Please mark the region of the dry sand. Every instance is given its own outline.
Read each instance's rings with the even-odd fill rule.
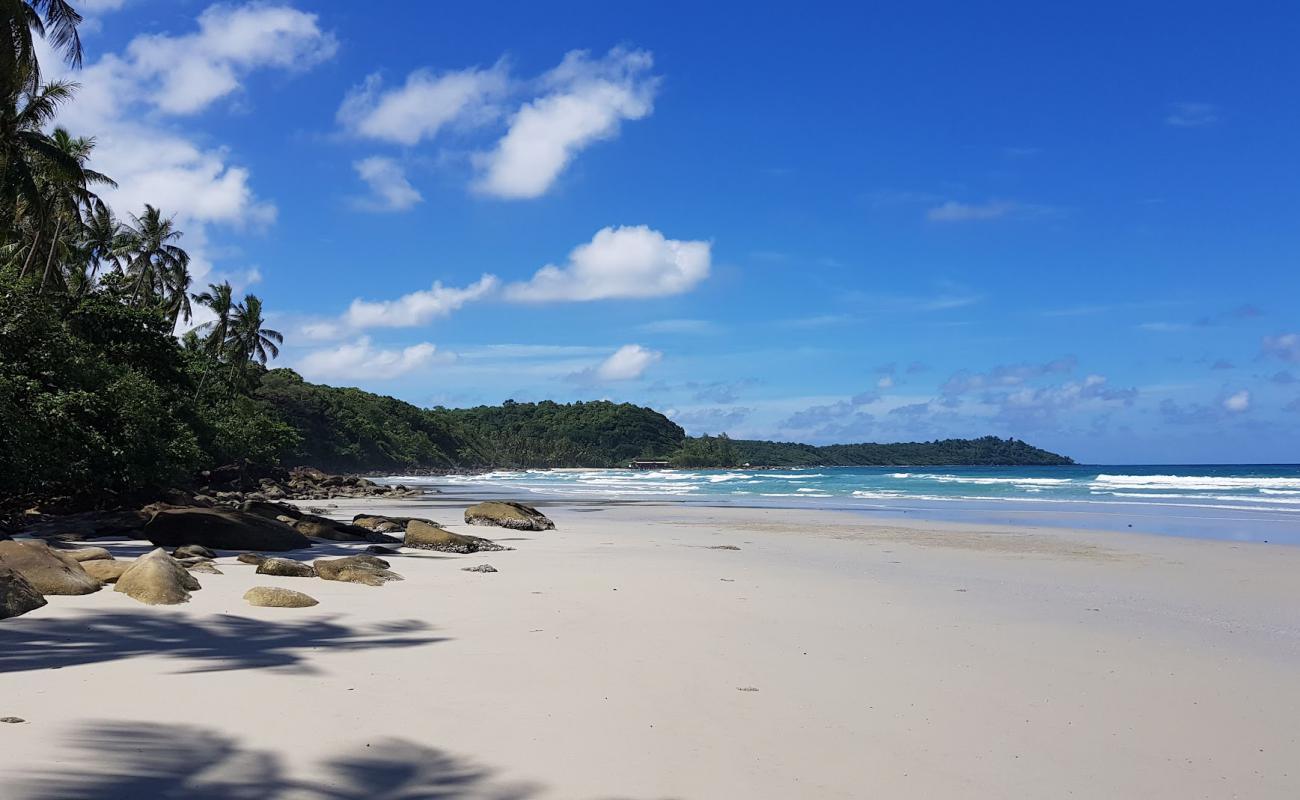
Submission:
[[[1300,798],[1300,548],[1132,535],[915,523],[886,526],[844,513],[651,506],[560,506],[547,508],[559,529],[541,534],[451,526],[511,544],[515,551],[460,556],[420,553],[390,558],[405,581],[378,587],[263,576],[227,557],[185,607],[145,607],[116,592],[52,598],[49,607],[0,624],[0,714],[27,720],[0,726],[0,798],[25,798],[627,798]],[[311,593],[321,605],[305,609],[249,608],[240,597],[253,585],[283,586]],[[366,509],[458,520],[462,508],[357,501],[330,510],[341,517]],[[461,571],[483,562],[499,568],[495,575]],[[124,554],[145,548],[110,544]]]

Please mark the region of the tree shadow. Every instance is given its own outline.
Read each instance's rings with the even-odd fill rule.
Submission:
[[[310,777],[298,778],[287,772],[278,753],[244,747],[227,734],[195,726],[92,722],[77,733],[69,744],[76,752],[74,758],[65,753],[58,768],[31,769],[0,784],[0,794],[32,800],[241,800],[453,800],[524,800],[535,795],[539,787],[529,784],[499,784],[493,778],[495,771],[438,749],[399,739],[360,744],[347,754],[312,767]]]
[[[180,614],[154,615],[116,611],[92,611],[67,619],[26,618],[7,621],[0,629],[0,674],[104,662],[145,655],[157,655],[198,664],[180,672],[206,672],[262,668],[281,668],[309,674],[318,671],[307,661],[313,648],[322,648],[333,652],[421,646],[449,640],[445,637],[416,635],[430,627],[419,620],[392,621],[363,627],[347,627],[332,617],[282,621],[224,615],[213,618],[199,618]]]

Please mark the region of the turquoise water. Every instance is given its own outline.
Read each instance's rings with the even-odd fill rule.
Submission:
[[[665,500],[732,505],[849,509],[888,516],[906,514],[926,518],[1062,525],[1108,529],[1131,529],[1204,537],[1300,543],[1300,465],[1264,466],[1121,466],[1013,467],[814,468],[759,470],[556,470],[500,471],[484,474],[425,477],[393,476],[392,481],[436,487],[443,491],[486,496],[510,495],[526,501],[573,499]]]

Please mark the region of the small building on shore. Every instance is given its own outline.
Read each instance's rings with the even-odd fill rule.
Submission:
[[[629,463],[629,468],[633,469],[646,470],[665,469],[669,467],[669,462],[665,460],[634,460]]]

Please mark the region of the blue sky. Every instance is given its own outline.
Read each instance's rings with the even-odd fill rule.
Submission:
[[[607,398],[653,405],[693,431],[828,443],[1010,434],[1091,462],[1294,462],[1300,452],[1300,119],[1294,98],[1300,11],[1285,3],[1057,4],[898,3],[860,9],[679,3],[459,4],[320,2],[217,4],[155,0],[81,0],[89,19],[82,96],[61,118],[74,132],[99,135],[98,167],[122,183],[110,199],[121,215],[150,200],[179,219],[203,282],[224,278],[263,297],[287,343],[279,362],[322,382],[363,387],[423,405]]]

